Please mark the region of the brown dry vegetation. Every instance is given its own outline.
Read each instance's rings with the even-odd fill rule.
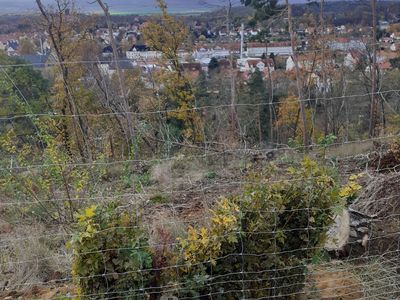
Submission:
[[[149,168],[151,184],[144,187],[138,199],[129,196],[123,197],[129,206],[139,199],[143,206],[145,222],[151,237],[150,244],[158,244],[160,230],[169,231],[171,241],[183,235],[188,225],[198,224],[202,225],[207,224],[209,210],[213,203],[221,196],[241,193],[248,172],[254,171],[261,172],[270,163],[266,160],[254,161],[252,155],[243,155],[241,159],[232,156],[227,160],[193,159],[189,165],[187,160],[184,155],[175,160],[155,164]],[[67,239],[51,240],[38,238],[50,231],[39,226],[24,226],[2,222],[0,234],[3,241],[0,252],[1,262],[6,264],[7,268],[2,267],[1,283],[7,281],[9,286],[21,284],[25,288],[18,288],[19,292],[7,292],[7,288],[0,294],[3,299],[55,299],[73,292],[73,288],[59,280],[69,276],[70,257],[66,253],[63,244]],[[370,295],[374,278],[367,277],[369,272],[386,274],[389,279],[396,275],[392,267],[385,267],[385,261],[370,262],[366,259],[355,264],[349,263],[326,263],[310,265],[307,283],[302,299],[340,299],[344,300],[357,299]],[[398,198],[385,202],[385,205],[377,205],[377,201],[388,196],[400,195],[398,174],[385,174],[377,175],[372,168],[373,179],[364,183],[365,187],[357,201],[353,206],[367,214],[383,216],[399,212]],[[399,224],[394,218],[386,221],[375,222],[373,228],[377,243],[370,243],[370,253],[383,253],[397,247]],[[300,155],[287,152],[275,159],[274,164],[278,170],[286,169],[293,160],[297,160]],[[358,160],[346,160],[338,164],[339,172],[345,174],[358,173],[360,164]],[[382,246],[380,238],[391,233],[398,233],[396,236],[384,240],[386,246]],[[69,234],[59,229],[53,229],[52,234]],[[32,263],[20,265],[11,262],[33,261]],[[387,278],[388,282],[379,282],[374,285],[393,283]],[[48,285],[38,285],[34,282],[49,282]],[[6,241],[12,239],[12,244]]]
[[[317,267],[308,278],[309,282],[309,286],[305,289],[309,289],[308,295],[303,297],[305,299],[309,299],[344,300],[353,300],[363,298],[363,292],[362,285],[356,277],[355,275],[347,271],[335,270],[328,267],[325,268],[321,267]]]

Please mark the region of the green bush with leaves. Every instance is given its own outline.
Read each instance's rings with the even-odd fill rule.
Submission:
[[[154,247],[150,249],[147,238],[141,229],[137,219],[114,203],[86,208],[78,217],[78,233],[71,242],[74,253],[73,276],[79,289],[79,295],[95,295],[95,299],[116,296],[125,299],[136,299],[148,297],[158,299],[164,292],[171,296],[188,297],[195,299],[231,299],[266,298],[291,299],[303,288],[307,270],[305,265],[321,253],[327,230],[333,221],[336,210],[343,200],[339,194],[340,188],[330,175],[330,170],[307,158],[298,166],[289,168],[285,174],[280,174],[272,168],[267,169],[268,175],[258,173],[251,175],[251,185],[247,186],[241,195],[219,199],[211,211],[210,225],[201,227],[189,227],[185,237],[178,239],[176,246]],[[165,242],[171,238],[168,234],[163,233]],[[165,285],[169,286],[168,291],[162,291]]]
[[[333,145],[337,138],[334,134],[328,134],[317,139],[318,149],[318,151],[322,158],[326,158],[326,152],[329,146]]]
[[[14,219],[23,220],[28,222],[37,221],[47,224],[60,224],[69,225],[75,221],[74,214],[85,204],[80,199],[95,195],[100,192],[96,183],[101,181],[106,173],[101,154],[91,166],[82,165],[67,154],[55,138],[48,134],[51,120],[47,120],[48,124],[41,122],[34,122],[40,133],[32,139],[37,144],[19,143],[17,133],[12,129],[0,136],[0,153],[11,160],[0,160],[0,191],[5,199],[15,202],[15,205],[7,207],[5,214],[6,219]],[[45,144],[45,149],[37,145],[41,143]]]
[[[107,204],[89,207],[77,216],[78,221],[77,225],[78,233],[74,236],[70,246],[73,250],[73,264],[72,273],[74,281],[78,288],[78,299],[106,299],[110,298],[121,299],[145,299],[145,287],[149,286],[153,276],[146,269],[152,268],[152,255],[148,244],[148,240],[138,222],[138,218],[127,212],[125,208],[121,208],[115,201]]]
[[[219,299],[259,298],[290,299],[303,288],[306,272],[306,263],[320,251],[324,242],[327,229],[333,221],[335,213],[334,209],[340,202],[339,189],[327,169],[318,166],[316,162],[306,158],[298,168],[290,168],[285,176],[285,180],[276,180],[276,176],[264,177],[258,174],[253,176],[256,183],[249,185],[242,195],[221,200],[212,212],[213,217],[209,228],[189,228],[188,236],[180,241],[183,263],[188,267],[182,271],[188,282],[183,282],[180,294],[185,293],[191,295],[210,295]]]

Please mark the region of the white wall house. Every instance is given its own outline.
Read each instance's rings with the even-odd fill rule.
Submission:
[[[265,44],[259,43],[249,43],[247,46],[247,56],[250,57],[260,57],[264,54],[266,53],[267,57],[273,53],[275,55],[285,56],[289,56],[293,54],[293,52],[290,43],[283,42],[285,43],[272,43],[267,46]]]
[[[319,61],[317,61],[313,58],[309,58],[302,56],[300,56],[296,59],[298,59],[298,64],[299,68],[307,70],[309,72],[319,71],[321,69],[321,65]],[[289,56],[286,61],[286,71],[291,71],[295,69],[295,65],[294,60],[292,56]],[[329,59],[325,61],[326,64],[331,66],[335,64],[335,60],[329,60]]]
[[[242,72],[250,72],[252,73],[256,71],[257,68],[260,72],[262,72],[267,71],[269,67],[270,71],[274,71],[275,70],[274,65],[272,60],[268,60],[268,64],[267,62],[260,59],[249,58],[245,58],[243,59],[238,59],[237,61],[237,65],[241,73]]]
[[[343,65],[348,68],[353,69],[354,69],[356,65],[357,65],[360,60],[361,56],[360,54],[357,55],[354,51],[350,51],[344,58]]]
[[[129,51],[126,52],[126,55],[127,59],[134,60],[150,60],[154,59],[161,58],[162,54],[161,53],[157,51],[149,50],[140,51],[138,50],[134,47]]]
[[[400,32],[393,32],[390,36],[392,39],[396,40],[400,40]]]
[[[189,60],[191,55],[192,54],[187,51],[183,50],[179,50],[178,53],[178,57],[180,62],[185,62]]]
[[[100,63],[99,66],[100,71],[103,75],[111,77],[115,74],[116,74],[117,69],[115,63],[111,63],[113,62],[109,63]],[[127,70],[130,70],[137,66],[137,64],[127,61],[118,61],[118,65],[121,71],[123,72]]]
[[[394,52],[399,51],[400,49],[400,43],[392,43],[390,47],[390,50]]]
[[[218,46],[214,48],[202,48],[196,49],[193,53],[193,57],[196,61],[200,61],[204,59],[219,58],[224,58],[229,57],[230,53],[229,50]]]
[[[379,21],[379,29],[383,31],[384,30],[390,29],[389,28],[390,25],[388,21]]]
[[[366,45],[363,41],[359,40],[337,39],[339,40],[330,41],[327,43],[328,47],[332,50],[345,51],[355,50],[364,51],[366,50]]]

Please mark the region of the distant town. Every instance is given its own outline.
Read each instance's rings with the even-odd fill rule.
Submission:
[[[0,15],[0,299],[34,299],[215,300],[256,299],[260,300],[317,299],[347,300],[364,299],[400,299],[400,1],[376,0],[83,0],[97,13],[81,12],[76,5],[80,0],[28,0],[38,7],[30,13]],[[211,3],[219,5],[205,13],[176,14],[176,7],[188,11]],[[137,15],[121,8],[122,1],[138,8]],[[151,5],[157,8],[157,14],[138,13]]]
[[[224,23],[212,26],[202,17],[193,16],[184,20],[190,29],[193,44],[189,50],[182,47],[179,51],[180,60],[184,69],[194,76],[198,76],[201,71],[207,72],[211,61],[216,59],[219,64],[229,66],[230,58],[234,60],[233,68],[245,79],[257,69],[266,77],[277,71],[291,72],[294,68],[292,48],[287,28],[283,22],[277,22],[268,27],[267,32],[259,26],[250,26],[243,21],[229,30]],[[113,32],[109,31],[107,27],[99,21],[94,27],[90,37],[95,43],[93,50],[97,53],[96,60],[104,74],[110,76],[115,73],[116,66],[112,59],[113,51],[110,42],[111,34],[118,44],[119,67],[123,70],[139,68],[146,72],[155,69],[165,67],[165,63],[160,64],[161,53],[147,46],[140,29],[148,22],[149,17],[131,16],[125,16],[123,22],[114,23]],[[363,26],[359,24],[352,24],[336,26],[329,24],[324,29],[324,37],[326,41],[326,50],[336,54],[329,62],[332,66],[344,66],[348,68],[355,68],[359,61],[367,58],[370,45],[370,26]],[[18,58],[37,69],[45,68],[56,63],[56,61],[47,32],[35,30],[28,31],[15,29],[11,32],[0,34],[0,50],[5,52],[8,56]],[[397,67],[399,63],[400,43],[400,24],[396,18],[391,20],[379,19],[379,49],[377,60],[380,70],[385,71]],[[299,65],[303,68],[313,68],[312,77],[318,78],[318,56],[314,55],[313,51],[318,28],[312,25],[305,14],[297,19],[295,32],[297,36],[295,48],[299,55]],[[81,36],[76,32],[76,40]]]

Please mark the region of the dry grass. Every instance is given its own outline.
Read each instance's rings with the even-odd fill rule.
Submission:
[[[399,299],[400,295],[400,275],[398,271],[398,268],[400,260],[393,261],[393,258],[390,261],[380,258],[366,264],[361,268],[354,269],[354,272],[362,284],[365,298],[368,299],[380,300],[389,299]]]
[[[318,269],[313,272],[311,279],[314,284],[314,291],[310,295],[312,299],[331,299],[352,300],[359,299],[363,297],[362,285],[358,280],[355,275],[345,270],[340,270]]]
[[[353,264],[342,261],[334,261],[328,264],[318,265],[309,267],[310,274],[304,292],[301,299],[321,299],[342,300],[369,299],[373,300],[396,299],[400,296],[400,275],[395,268],[398,262],[394,263],[381,258],[377,259]]]
[[[11,232],[0,236],[3,241],[0,245],[0,282],[2,286],[3,292],[7,293],[7,290],[18,290],[24,292],[29,291],[33,286],[50,281],[55,281],[69,274],[70,256],[66,254],[64,239],[54,237],[43,238],[43,236],[50,234],[50,231],[39,225],[23,226],[20,225]]]
[[[199,181],[204,178],[204,175],[207,171],[207,167],[197,159],[189,159],[182,155],[172,160],[164,161],[154,166],[151,170],[151,177],[153,181],[157,182],[160,187],[167,188],[177,187],[190,184]]]
[[[326,152],[326,156],[329,157],[348,157],[360,154],[367,153],[373,150],[374,148],[374,144],[370,141],[366,141],[368,142],[357,142],[345,144],[329,147]]]

